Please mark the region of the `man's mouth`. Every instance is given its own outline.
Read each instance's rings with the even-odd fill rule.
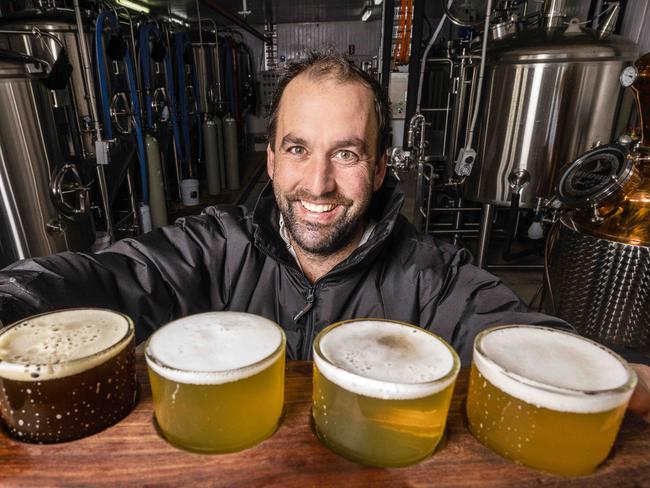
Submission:
[[[316,204],[312,203],[302,200],[300,200],[301,205],[306,209],[312,212],[322,213],[331,211],[338,206],[335,204]]]

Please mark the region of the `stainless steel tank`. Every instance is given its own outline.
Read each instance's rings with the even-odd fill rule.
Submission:
[[[42,85],[40,79],[47,68],[35,58],[0,50],[0,160],[0,256],[0,268],[22,258],[45,255],[60,251],[88,249],[94,239],[94,231],[90,215],[87,193],[82,183],[76,166],[63,160],[49,90]]]
[[[566,27],[526,30],[488,44],[484,97],[481,103],[482,117],[477,153],[477,162],[465,185],[464,196],[469,200],[508,206],[512,190],[509,183],[510,175],[524,170],[529,173],[530,181],[520,192],[520,206],[529,208],[535,206],[537,196],[548,196],[552,192],[556,171],[588,149],[597,141],[606,142],[611,140],[621,89],[618,78],[623,68],[637,57],[636,45],[620,37],[612,35],[602,38],[594,31],[582,28],[575,22]]]
[[[640,59],[621,76],[621,81],[632,84],[640,110],[641,138],[638,143],[625,146],[614,144],[595,149],[581,156],[563,171],[558,186],[557,197],[560,202],[573,209],[561,220],[557,244],[554,249],[550,272],[550,292],[551,311],[573,324],[580,333],[605,343],[637,349],[650,354],[650,65],[650,52]]]
[[[87,160],[92,160],[95,156],[95,144],[92,130],[88,125],[92,118],[92,111],[89,105],[89,98],[83,76],[83,67],[80,49],[80,44],[74,11],[66,9],[57,9],[50,11],[31,11],[0,19],[0,29],[18,29],[30,31],[33,27],[56,36],[63,44],[73,69],[69,84],[69,90],[59,90],[53,93],[53,103],[58,107],[63,107],[69,104],[72,109],[71,113],[74,120],[70,120],[72,135],[78,138],[78,157]],[[2,34],[0,38],[0,48],[35,56],[47,60],[54,60],[58,54],[60,48],[53,40],[44,38],[40,40],[33,36],[16,34]],[[90,86],[94,86],[94,80],[90,79]],[[89,46],[89,51],[94,52],[93,46]],[[93,37],[89,35],[85,37],[89,40]]]

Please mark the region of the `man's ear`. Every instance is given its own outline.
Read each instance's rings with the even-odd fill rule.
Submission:
[[[275,155],[273,150],[271,147],[270,142],[267,146],[267,172],[271,181],[273,178],[274,171],[275,165]]]
[[[384,153],[381,157],[377,159],[377,163],[375,169],[373,181],[373,191],[377,191],[381,186],[385,178],[387,167],[387,163],[388,155]]]

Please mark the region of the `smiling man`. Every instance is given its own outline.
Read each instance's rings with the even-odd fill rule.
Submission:
[[[379,121],[375,111],[375,98],[369,82],[345,65],[330,65],[330,72],[322,69],[327,66],[325,60],[319,69],[308,69],[287,84],[271,123],[270,143],[267,151],[268,171],[273,183],[274,195],[281,214],[280,229],[286,229],[286,235],[306,277],[313,283],[349,255],[361,242],[365,230],[373,227],[366,215],[373,193],[381,187],[386,173],[386,157],[379,143]]]
[[[7,323],[37,312],[70,307],[95,306],[120,310],[134,318],[139,342],[157,328],[176,317],[212,310],[242,311],[262,315],[280,324],[286,332],[288,359],[311,359],[311,345],[316,334],[331,322],[360,317],[385,318],[415,324],[439,334],[457,350],[465,366],[470,362],[475,334],[489,326],[508,323],[537,324],[566,327],[559,319],[529,311],[496,277],[472,265],[469,253],[419,233],[398,213],[404,198],[394,179],[386,174],[389,104],[378,82],[335,53],[313,53],[307,59],[289,65],[279,84],[269,121],[268,171],[273,183],[262,193],[252,213],[241,207],[223,205],[207,208],[202,215],[181,219],[175,224],[134,239],[124,239],[100,254],[66,253],[19,262],[0,272],[0,319]],[[638,396],[637,411],[650,410],[650,399]]]

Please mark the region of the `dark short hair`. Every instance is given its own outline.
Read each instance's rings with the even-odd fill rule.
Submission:
[[[267,130],[267,137],[272,149],[275,149],[274,145],[277,127],[277,117],[282,96],[288,84],[300,74],[307,73],[316,78],[331,76],[340,82],[355,81],[371,89],[374,99],[375,113],[377,117],[378,127],[377,156],[383,155],[388,148],[390,133],[390,103],[388,97],[377,80],[369,74],[365,72],[355,65],[347,58],[334,50],[309,51],[304,59],[287,63],[282,69],[272,102]]]

